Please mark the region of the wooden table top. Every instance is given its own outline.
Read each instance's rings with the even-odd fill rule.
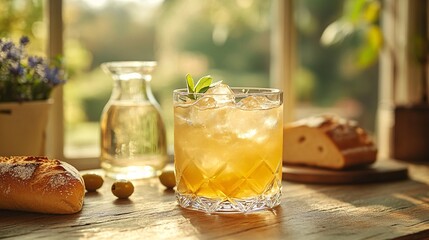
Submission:
[[[282,204],[273,210],[247,214],[220,214],[210,215],[200,212],[183,209],[177,205],[173,191],[165,189],[157,179],[134,181],[135,191],[129,200],[117,200],[109,190],[113,180],[105,179],[104,185],[98,192],[86,194],[83,210],[79,213],[71,215],[50,215],[0,210],[0,239],[73,239],[78,238],[87,239],[169,239],[215,239],[219,238],[234,239],[389,239],[393,238],[406,239],[420,239],[429,238],[429,184],[411,180],[384,183],[353,185],[317,185],[283,182]]]

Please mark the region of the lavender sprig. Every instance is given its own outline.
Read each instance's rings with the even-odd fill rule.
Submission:
[[[24,36],[19,40],[19,44],[15,45],[10,39],[0,39],[0,102],[7,102],[44,100],[48,99],[53,88],[57,86],[65,83],[61,66],[61,61],[55,61],[50,64],[44,58],[37,56],[27,56],[25,48],[30,42],[29,38]]]

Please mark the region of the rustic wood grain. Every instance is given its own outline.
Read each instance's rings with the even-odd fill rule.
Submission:
[[[284,182],[282,202],[280,206],[272,210],[248,214],[218,214],[212,215],[180,208],[175,201],[174,192],[166,189],[155,179],[135,181],[135,192],[129,200],[118,200],[110,193],[111,180],[107,179],[105,183],[98,193],[86,193],[83,211],[73,215],[50,215],[0,210],[0,239],[74,239],[78,238],[99,239],[216,239],[352,239],[387,239],[408,236],[429,237],[429,185],[410,180],[386,183],[353,185],[313,185]]]

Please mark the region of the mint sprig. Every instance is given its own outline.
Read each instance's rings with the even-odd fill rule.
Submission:
[[[194,93],[195,86],[194,85],[194,81],[191,75],[189,74],[187,74],[186,77],[187,83],[187,87],[188,93]]]
[[[186,75],[187,88],[189,95],[188,93],[188,97],[194,100],[196,99],[195,93],[204,93],[211,87],[213,79],[210,75],[204,76],[200,78],[196,84],[194,84],[194,81],[191,75],[189,74]]]

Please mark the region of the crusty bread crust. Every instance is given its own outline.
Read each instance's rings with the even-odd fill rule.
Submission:
[[[16,210],[34,212],[54,214],[70,214],[78,212],[82,209],[85,190],[83,180],[78,171],[72,166],[64,162],[57,160],[51,160],[45,157],[34,157],[15,156],[11,157],[0,157],[0,209]]]
[[[376,161],[377,153],[377,148],[365,130],[359,127],[356,122],[335,116],[329,115],[321,115],[300,120],[284,126],[284,147],[283,162],[287,164],[297,164],[327,168],[336,169],[342,169],[362,165],[372,164]]]

